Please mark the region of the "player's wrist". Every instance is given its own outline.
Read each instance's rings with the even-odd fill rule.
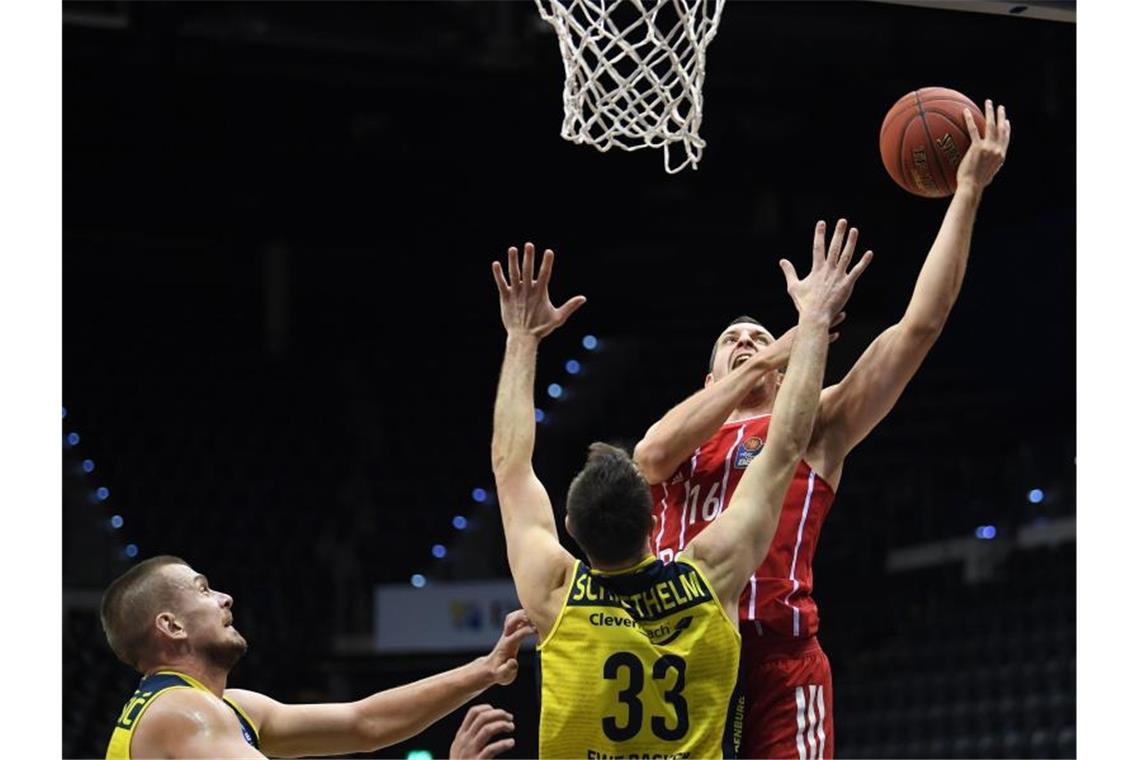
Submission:
[[[828,331],[831,323],[833,320],[833,316],[830,311],[822,306],[810,305],[806,305],[800,314],[798,325],[801,329],[808,329]]]
[[[743,366],[743,370],[747,372],[758,372],[762,374],[774,368],[775,368],[775,358],[779,352],[769,347],[763,347],[755,354],[748,359]]]
[[[477,658],[469,664],[473,672],[476,687],[482,690],[494,685],[495,684],[494,669],[491,663],[491,659],[489,655],[485,655]]]
[[[541,339],[525,328],[508,328],[507,333],[507,343],[510,346],[529,347],[537,346]]]
[[[959,197],[977,203],[980,199],[985,186],[977,178],[967,177],[958,180],[954,196]]]

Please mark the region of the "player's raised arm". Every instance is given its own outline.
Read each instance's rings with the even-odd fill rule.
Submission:
[[[547,292],[555,254],[546,249],[536,280],[534,273],[534,245],[526,243],[521,270],[516,247],[508,250],[508,280],[498,260],[491,265],[500,296],[501,318],[508,335],[494,409],[492,461],[511,571],[521,603],[543,636],[551,629],[561,604],[555,593],[565,587],[574,558],[559,544],[552,506],[547,493],[531,467],[535,435],[534,383],[537,348],[540,340],[559,326],[587,300],[582,295],[570,299],[560,307],[554,307]]]
[[[713,382],[712,368],[706,379],[706,386],[671,409],[649,428],[634,450],[633,459],[650,485],[666,481],[697,447],[707,441],[756,388],[761,379],[767,372],[786,368],[797,329],[791,328],[774,341],[765,334],[761,339],[771,342],[758,342],[745,334],[739,337],[733,336],[731,327],[719,340],[738,340],[745,343],[745,348],[753,353],[741,366],[717,382]],[[841,323],[845,316],[842,312],[832,321],[832,328]],[[838,335],[832,333],[831,341]]]
[[[517,654],[523,640],[536,631],[521,609],[506,616],[502,637],[490,653],[458,668],[375,694],[352,703],[308,704],[283,704],[257,692],[235,689],[226,690],[226,695],[246,712],[257,729],[261,747],[269,756],[286,757],[337,755],[374,751],[412,737],[493,685],[506,685],[513,682],[518,672]],[[510,720],[499,720],[480,727],[486,729],[485,736],[465,736],[464,746],[473,747],[489,737],[511,732],[515,728]],[[209,757],[228,757],[218,750]],[[495,751],[503,746],[496,742]]]
[[[817,223],[813,248],[813,266],[808,276],[800,281],[791,262],[781,260],[789,291],[799,311],[799,323],[786,375],[777,394],[765,447],[749,464],[723,514],[690,543],[684,554],[702,564],[727,613],[735,620],[737,601],[746,581],[768,551],[788,485],[809,443],[818,406],[829,340],[827,328],[849,298],[855,282],[872,260],[869,250],[849,272],[858,234],[853,228],[844,243],[846,221],[838,221],[830,245],[825,253],[825,222]]]
[[[719,382],[710,384],[674,407],[649,429],[635,447],[633,459],[649,484],[664,482],[683,461],[692,455],[693,450],[716,432],[730,414],[755,387],[765,373],[785,366],[794,340],[794,328],[771,344],[755,347],[756,352],[742,367]]]
[[[1003,105],[994,110],[992,100],[985,100],[985,134],[979,135],[973,117],[966,111],[965,120],[972,142],[958,166],[956,191],[918,277],[911,300],[901,320],[876,338],[840,383],[825,390],[820,407],[820,440],[813,443],[813,465],[833,487],[837,486],[844,457],[889,413],[941,332],[961,289],[969,254],[972,231],[982,194],[1004,163],[1012,131]]]

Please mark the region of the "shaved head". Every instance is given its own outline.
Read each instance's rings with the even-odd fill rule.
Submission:
[[[185,561],[175,556],[161,555],[140,562],[118,578],[109,586],[102,598],[100,614],[102,626],[110,646],[120,660],[136,669],[145,647],[148,633],[156,616],[173,600],[174,594],[173,584],[161,570],[168,565],[188,565]]]

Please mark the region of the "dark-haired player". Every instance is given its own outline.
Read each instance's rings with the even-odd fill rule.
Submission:
[[[735,610],[742,588],[768,546],[788,483],[807,445],[818,402],[828,344],[828,327],[871,259],[869,253],[848,273],[855,243],[837,234],[825,255],[823,222],[816,229],[812,272],[801,282],[788,262],[784,272],[801,317],[781,395],[776,403],[767,450],[753,460],[738,488],[732,510],[669,564],[654,557],[649,545],[654,521],[649,487],[625,451],[605,444],[593,443],[586,465],[569,486],[566,525],[590,562],[578,561],[559,543],[552,506],[531,465],[535,434],[533,391],[538,343],[586,301],[580,296],[555,309],[547,293],[554,255],[548,249],[535,279],[534,247],[527,243],[520,270],[517,248],[508,251],[509,280],[498,261],[492,264],[507,340],[495,406],[492,458],[512,574],[522,607],[538,629],[542,691],[538,754],[549,757],[734,757],[740,734],[743,705],[736,691],[740,642]]]

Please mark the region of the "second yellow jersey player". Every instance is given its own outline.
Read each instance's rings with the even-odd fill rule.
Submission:
[[[539,646],[542,692],[539,755],[553,758],[691,758],[735,757],[742,729],[743,697],[738,688],[740,637],[736,624],[728,617],[702,572],[683,558],[668,564],[651,557],[620,574],[593,570],[580,561],[575,565],[573,579],[555,626]]]

